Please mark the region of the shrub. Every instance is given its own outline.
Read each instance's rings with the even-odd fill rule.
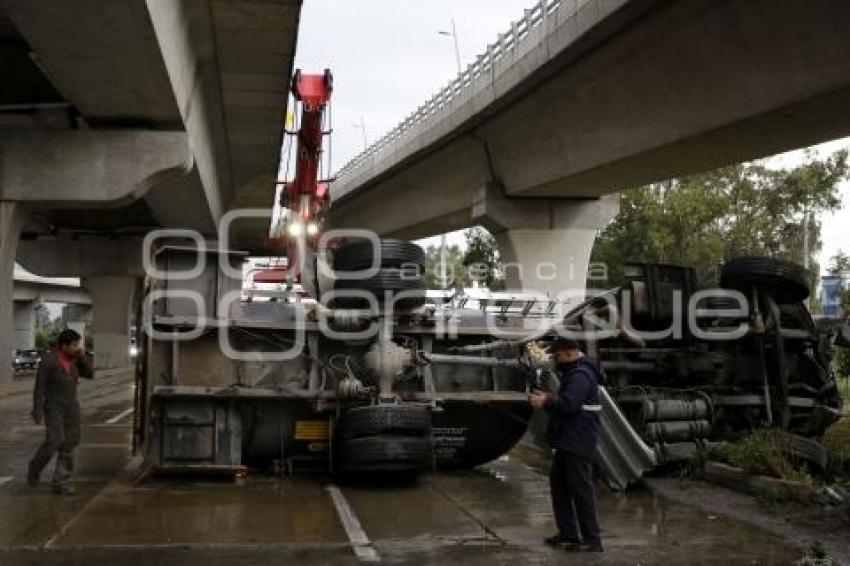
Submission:
[[[850,416],[845,416],[827,429],[824,435],[822,442],[828,453],[830,461],[834,469],[833,472],[842,475],[850,472]]]
[[[783,449],[785,440],[774,430],[763,429],[755,431],[736,442],[728,443],[719,446],[712,451],[712,456],[731,465],[741,468],[754,475],[764,475],[797,482],[812,483],[813,479],[809,473],[790,459]]]

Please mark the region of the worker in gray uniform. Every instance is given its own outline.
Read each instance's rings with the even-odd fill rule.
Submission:
[[[74,450],[79,443],[80,431],[80,409],[77,397],[77,385],[80,377],[93,378],[93,373],[86,359],[85,350],[80,334],[71,329],[65,329],[58,336],[56,349],[43,358],[38,368],[35,383],[32,416],[35,424],[46,424],[46,438],[29,463],[27,479],[30,486],[38,485],[41,473],[53,456],[57,456],[52,483],[53,492],[69,495],[75,492],[69,483],[74,465]]]
[[[544,410],[549,417],[548,440],[553,450],[553,460],[550,475],[551,496],[558,532],[544,541],[549,545],[560,546],[569,551],[603,552],[597,517],[593,479],[593,462],[598,443],[600,411],[599,386],[602,381],[602,371],[595,361],[584,356],[576,341],[568,338],[556,338],[549,348],[560,384],[556,394],[536,392],[529,399],[534,408]]]

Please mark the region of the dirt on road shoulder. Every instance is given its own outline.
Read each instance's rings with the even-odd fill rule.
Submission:
[[[646,485],[659,495],[675,502],[699,508],[709,514],[728,517],[756,526],[789,540],[801,548],[810,550],[813,557],[821,549],[836,563],[850,565],[850,539],[847,534],[850,523],[850,510],[846,508],[832,508],[786,502],[771,502],[696,480],[672,478],[646,478]]]

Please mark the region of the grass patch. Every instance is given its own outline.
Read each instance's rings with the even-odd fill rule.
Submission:
[[[843,471],[845,474],[850,468],[850,416],[844,416],[837,422],[832,425],[825,431],[822,442],[828,453],[830,460],[834,465],[839,473]]]
[[[699,479],[702,475],[708,457],[705,453],[699,452],[695,457],[683,463],[678,467],[677,474],[678,479],[683,480],[688,480]]]
[[[823,435],[822,442],[828,453],[831,470],[840,477],[850,478],[850,417],[847,413],[850,406],[850,377],[837,375],[836,380],[837,387],[843,400],[845,416],[828,428]]]
[[[795,462],[783,452],[783,438],[773,430],[763,429],[755,431],[738,441],[724,444],[712,450],[711,456],[715,459],[743,469],[750,474],[768,476],[790,481],[802,482],[810,485],[814,483],[813,477],[799,464]]]
[[[846,376],[836,376],[836,382],[837,388],[843,400],[845,406],[850,404],[850,379]]]

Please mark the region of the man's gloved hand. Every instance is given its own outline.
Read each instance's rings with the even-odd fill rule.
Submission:
[[[31,413],[31,416],[34,422],[39,425],[43,422],[44,418],[43,411],[37,409],[33,409]]]

